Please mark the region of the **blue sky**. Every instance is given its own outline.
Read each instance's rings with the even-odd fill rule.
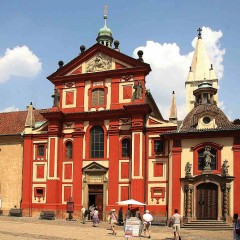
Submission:
[[[114,39],[119,40],[121,52],[128,55],[136,57],[136,51],[140,48],[144,50],[144,61],[150,63],[153,71],[147,78],[147,85],[150,89],[165,119],[168,119],[172,91],[176,91],[176,96],[179,118],[184,118],[185,91],[185,82],[194,49],[192,45],[197,34],[197,28],[204,27],[203,36],[213,61],[217,74],[220,78],[219,83],[219,96],[220,106],[228,117],[232,120],[240,117],[239,91],[240,87],[240,49],[239,44],[240,38],[239,23],[240,2],[236,0],[229,1],[223,0],[203,0],[199,1],[187,0],[150,0],[146,1],[136,0],[106,1],[98,0],[78,1],[74,0],[64,1],[15,0],[9,1],[0,0],[1,11],[0,20],[0,111],[24,110],[31,101],[36,108],[47,108],[52,106],[53,85],[45,78],[58,69],[58,61],[62,60],[66,63],[79,54],[79,47],[83,44],[88,48],[95,44],[98,31],[104,25],[103,16],[103,5],[108,4],[108,27],[112,30]]]

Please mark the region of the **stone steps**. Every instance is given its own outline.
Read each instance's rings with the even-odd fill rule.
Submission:
[[[233,230],[233,227],[225,222],[226,221],[220,220],[192,220],[191,222],[187,223],[186,223],[181,227],[185,229],[200,230],[211,230],[215,231],[222,230]]]

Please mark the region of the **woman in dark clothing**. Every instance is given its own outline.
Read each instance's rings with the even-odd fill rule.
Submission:
[[[121,225],[122,225],[123,221],[123,213],[122,208],[121,206],[118,212],[118,224]]]

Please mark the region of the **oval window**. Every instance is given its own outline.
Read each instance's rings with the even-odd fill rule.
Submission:
[[[209,124],[211,120],[210,117],[204,117],[203,120],[204,125],[205,124]]]

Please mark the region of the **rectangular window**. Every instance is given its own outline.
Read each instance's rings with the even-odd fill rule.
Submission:
[[[96,89],[92,91],[92,106],[104,105],[104,90],[102,89]]]
[[[130,157],[130,140],[128,139],[123,139],[122,144],[122,157]]]
[[[44,157],[45,155],[45,146],[43,145],[38,145],[37,150],[37,156],[40,157]]]
[[[34,190],[34,197],[44,197],[45,195],[45,188],[37,187],[35,187]]]
[[[154,140],[154,153],[162,153],[163,151],[163,140]]]
[[[104,156],[104,134],[102,128],[100,126],[96,126],[91,129],[91,139],[90,143],[91,149],[91,158],[103,158]]]

